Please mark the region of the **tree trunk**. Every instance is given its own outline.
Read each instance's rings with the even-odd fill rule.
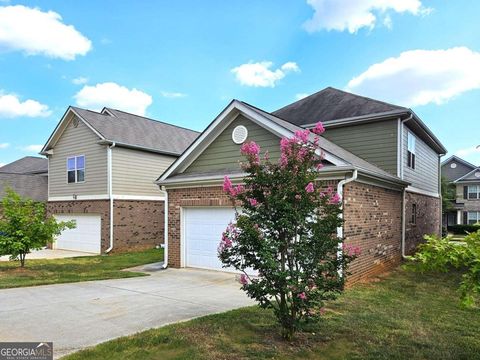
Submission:
[[[21,253],[19,256],[21,264],[22,269],[23,268],[25,264],[25,258],[26,254],[25,253]]]

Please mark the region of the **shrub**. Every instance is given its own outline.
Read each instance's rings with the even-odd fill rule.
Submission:
[[[480,225],[477,224],[471,225],[457,224],[459,225],[451,225],[447,227],[448,231],[449,231],[456,235],[466,235],[466,234],[478,231],[480,229]]]
[[[225,267],[232,267],[242,273],[240,280],[243,290],[263,308],[272,308],[282,328],[282,335],[289,340],[303,321],[318,320],[323,312],[324,301],[334,299],[342,292],[348,265],[359,253],[359,248],[347,245],[342,246],[342,240],[336,236],[336,229],[342,222],[339,216],[341,212],[340,196],[331,188],[325,188],[316,182],[318,171],[322,166],[322,158],[316,154],[318,138],[308,130],[297,132],[293,138],[281,140],[281,156],[278,163],[271,162],[267,154],[261,159],[259,146],[253,142],[246,143],[240,148],[247,161],[241,165],[247,174],[242,185],[234,186],[229,178],[225,176],[224,187],[234,205],[242,208],[241,212],[237,211],[236,220],[227,227],[218,248],[219,256]],[[319,123],[313,131],[318,135],[324,131]],[[251,276],[252,272],[256,272],[258,276]]]

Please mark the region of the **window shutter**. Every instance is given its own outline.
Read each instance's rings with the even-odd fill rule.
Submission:
[[[463,224],[467,225],[468,223],[468,212],[463,212]]]
[[[464,199],[468,199],[468,186],[464,186]]]

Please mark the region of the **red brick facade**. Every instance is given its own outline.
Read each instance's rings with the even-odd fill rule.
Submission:
[[[113,251],[127,251],[133,249],[143,249],[150,248],[164,243],[164,201],[124,200],[114,200],[114,247]],[[101,246],[102,252],[108,248],[110,243],[109,228],[110,221],[109,212],[109,200],[78,200],[76,201],[56,201],[47,203],[47,210],[49,214],[97,214],[101,216]]]
[[[402,217],[402,192],[385,189],[380,187],[354,182],[345,185],[344,194],[344,231],[345,243],[361,247],[361,254],[351,265],[349,270],[350,274],[349,282],[353,282],[387,271],[400,263],[401,259]]]
[[[405,250],[406,254],[412,254],[414,251],[417,245],[421,243],[425,234],[432,234],[441,235],[440,223],[441,219],[441,204],[439,198],[408,192],[406,192],[405,212],[406,214]],[[412,224],[412,204],[416,204],[416,223]]]

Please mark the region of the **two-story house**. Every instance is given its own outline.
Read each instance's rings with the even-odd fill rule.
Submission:
[[[245,175],[239,165],[241,144],[253,140],[261,146],[262,152],[269,151],[271,161],[278,159],[280,138],[293,136],[295,131],[313,127],[317,121],[322,121],[326,130],[319,144],[324,154],[325,167],[318,172],[318,179],[331,186],[342,196],[344,225],[336,231],[348,243],[360,246],[362,254],[352,267],[354,281],[390,268],[399,262],[404,254],[411,252],[422,239],[424,234],[440,232],[441,212],[440,189],[440,156],[447,151],[436,137],[412,110],[332,88],[328,88],[271,113],[234,99],[212,122],[193,143],[159,178],[157,183],[167,196],[168,217],[166,231],[167,244],[166,260],[170,266],[222,269],[217,256],[217,246],[223,230],[234,217],[234,211],[229,200],[222,190],[222,183],[225,175],[240,183]]]
[[[454,204],[455,210],[446,214],[446,225],[467,224],[473,224],[480,223],[480,167],[474,165],[456,156],[451,156],[442,163],[442,175],[455,186],[456,192],[456,198]]]
[[[77,224],[75,229],[64,231],[57,239],[53,247],[58,248],[97,253],[128,249],[152,247],[164,243],[164,195],[154,183],[157,174],[163,172],[192,142],[199,135],[195,131],[105,107],[100,113],[73,107],[69,107],[40,153],[48,157],[48,212],[55,215],[59,220],[74,220]]]

